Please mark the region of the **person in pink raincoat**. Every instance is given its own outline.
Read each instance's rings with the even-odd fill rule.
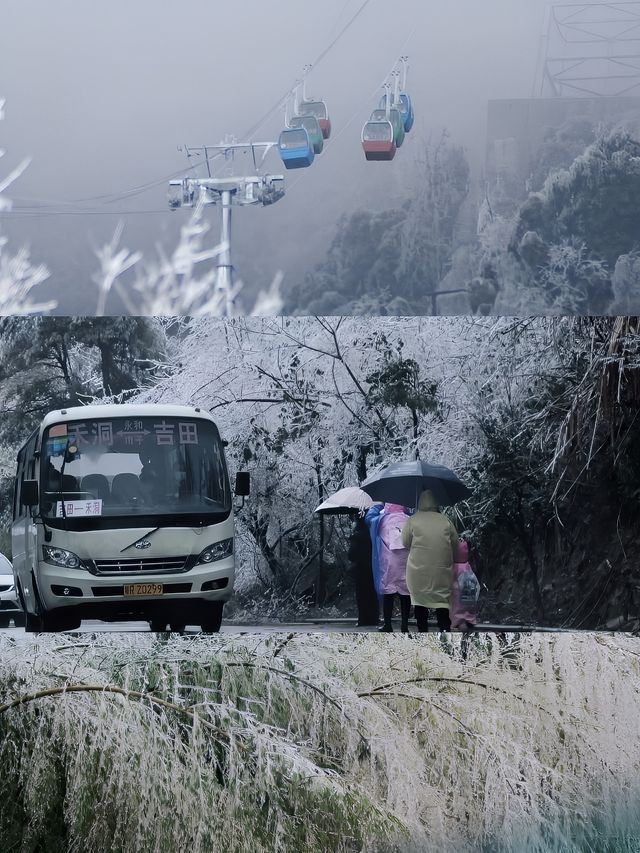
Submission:
[[[467,542],[460,540],[455,549],[452,571],[451,606],[451,628],[467,633],[473,630],[477,621],[477,602],[479,590],[479,582],[468,561],[469,551]]]
[[[385,504],[377,533],[379,540],[379,592],[383,597],[383,612],[384,624],[380,630],[384,632],[393,632],[392,621],[393,610],[396,595],[400,597],[401,619],[401,631],[407,634],[411,600],[406,581],[406,566],[409,551],[402,544],[401,532],[409,518],[404,506],[393,504]]]

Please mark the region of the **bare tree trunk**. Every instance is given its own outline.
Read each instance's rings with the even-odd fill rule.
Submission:
[[[529,569],[529,574],[533,589],[536,606],[538,620],[543,624],[546,620],[546,614],[539,581],[539,571],[538,562],[535,553],[535,548],[533,535],[527,535],[523,520],[518,522],[512,522],[511,526],[524,551]]]
[[[321,607],[326,603],[326,577],[324,555],[325,536],[324,517],[321,512],[319,515],[319,540],[318,571],[316,587],[316,606]],[[322,479],[321,457],[319,451],[315,458],[315,468],[318,490],[318,498],[320,504],[324,499],[324,485]]]

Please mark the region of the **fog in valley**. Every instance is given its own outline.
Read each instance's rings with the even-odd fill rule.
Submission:
[[[234,213],[233,260],[249,301],[281,269],[290,288],[325,257],[341,214],[398,207],[412,184],[426,141],[436,141],[446,127],[453,143],[463,146],[472,167],[472,182],[482,179],[488,99],[531,97],[536,82],[545,11],[545,1],[478,0],[399,0],[390,7],[379,0],[328,0],[323,4],[263,3],[253,0],[230,4],[200,0],[187,0],[180,4],[143,0],[134,4],[116,0],[103,7],[74,0],[4,0],[0,44],[5,120],[2,124],[3,174],[29,155],[32,164],[10,190],[14,210],[1,214],[0,225],[14,248],[28,243],[34,262],[44,262],[52,273],[39,295],[58,300],[58,314],[95,312],[97,296],[91,277],[98,265],[94,250],[109,241],[119,220],[124,221],[123,245],[153,261],[158,243],[169,253],[178,243],[180,226],[188,220],[188,210],[170,211],[167,204],[167,180],[185,175],[190,164],[178,145],[215,145],[227,135],[257,141],[276,140],[285,118],[279,105],[307,64],[316,63],[308,78],[307,95],[326,99],[333,123],[332,137],[312,168],[287,173],[287,196],[275,207],[244,208]],[[408,85],[415,107],[416,127],[393,163],[366,163],[360,145],[360,129],[381,96],[380,86],[401,53],[410,56]],[[265,165],[269,173],[285,173],[277,152],[271,151]],[[210,245],[218,241],[218,212],[210,206],[205,214],[213,229]],[[106,306],[112,314],[124,310],[115,295]],[[246,175],[254,166],[237,161]]]

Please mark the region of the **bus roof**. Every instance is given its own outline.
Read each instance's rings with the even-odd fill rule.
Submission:
[[[129,404],[98,404],[65,408],[49,412],[43,419],[40,427],[44,429],[52,424],[68,421],[99,420],[114,418],[131,418],[148,416],[157,417],[185,417],[205,419],[214,423],[214,418],[207,410],[197,407],[167,404],[144,404],[133,403]]]

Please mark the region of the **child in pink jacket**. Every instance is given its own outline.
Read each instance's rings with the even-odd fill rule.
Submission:
[[[451,629],[469,632],[474,629],[477,621],[477,604],[480,588],[479,582],[468,561],[469,548],[466,542],[461,539],[456,547],[452,572],[451,609]]]

